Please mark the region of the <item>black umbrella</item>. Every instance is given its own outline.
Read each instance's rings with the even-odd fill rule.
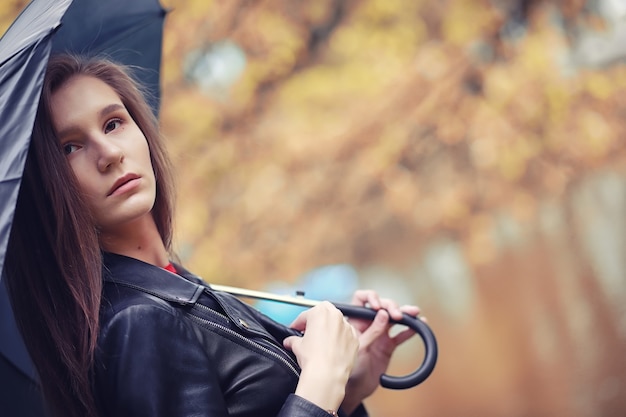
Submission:
[[[22,173],[30,140],[31,130],[35,116],[44,72],[51,48],[51,38],[71,1],[66,0],[53,3],[44,1],[33,3],[23,12],[0,40],[0,237],[0,269],[4,264],[4,259]],[[0,338],[0,374],[5,388],[0,396],[0,408],[9,416],[28,415],[41,415],[44,409],[34,381],[35,375],[18,332],[15,326],[3,283],[0,283],[0,300],[2,312],[0,330],[2,334]]]
[[[136,74],[152,96],[147,99],[157,114],[160,94],[159,82],[162,30],[165,13],[158,0],[33,0],[18,17],[0,40],[0,270],[3,269],[8,239],[35,116],[45,69],[51,52],[69,52],[90,55],[104,55],[136,69]],[[3,416],[17,416],[42,415],[41,401],[35,384],[36,376],[15,325],[3,282],[0,282],[0,378],[3,388],[0,392],[0,408]]]
[[[72,0],[61,0],[57,2],[38,1],[31,3],[21,14],[0,40],[0,203],[0,270],[3,266],[5,254],[19,187],[30,139],[40,93],[41,84],[51,47],[51,41],[54,31],[59,27],[61,19]]]

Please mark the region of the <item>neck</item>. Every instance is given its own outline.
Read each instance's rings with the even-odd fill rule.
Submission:
[[[169,262],[169,255],[167,250],[164,245],[153,218],[152,215],[147,215],[132,221],[132,225],[127,224],[115,230],[109,230],[100,233],[100,246],[105,251],[130,257],[161,267],[166,266]]]

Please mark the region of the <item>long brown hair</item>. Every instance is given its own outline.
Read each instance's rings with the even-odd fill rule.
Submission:
[[[92,388],[91,374],[99,327],[99,311],[102,288],[102,259],[96,226],[80,193],[77,181],[61,148],[53,128],[50,105],[52,95],[71,78],[78,75],[90,76],[105,82],[118,94],[129,113],[146,137],[157,182],[156,200],[152,212],[165,247],[171,252],[173,205],[173,187],[170,164],[153,112],[146,102],[138,84],[131,78],[129,70],[108,60],[65,55],[50,58],[44,82],[19,194],[6,257],[5,270],[8,287],[19,328],[38,372],[44,396],[49,410],[55,416],[97,416],[96,400]]]

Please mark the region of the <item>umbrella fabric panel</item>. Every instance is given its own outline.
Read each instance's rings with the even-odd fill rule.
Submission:
[[[3,270],[7,245],[23,171],[41,91],[43,77],[51,49],[51,37],[72,0],[60,0],[53,2],[46,0],[34,0],[20,15],[0,40],[0,271]],[[8,298],[5,292],[4,283],[0,282],[0,376],[2,381],[7,382],[0,393],[0,409],[5,416],[44,416],[43,403],[36,381],[36,375],[15,324]]]
[[[72,0],[61,0],[54,2],[43,0],[34,0],[22,12],[0,40],[0,259],[0,272],[3,270],[5,255],[21,178],[40,94],[42,80],[50,51],[51,34],[59,27],[61,19]]]
[[[2,335],[0,342],[0,354],[10,361],[17,371],[34,381],[38,379],[36,372],[16,325],[14,317],[4,282],[0,282],[0,335]]]
[[[6,382],[0,391],[0,409],[3,417],[45,417],[46,413],[44,407],[42,396],[36,383],[29,379],[17,370],[10,361],[0,354],[0,380]]]
[[[0,272],[4,265],[5,255],[18,193],[29,144],[38,102],[40,96],[42,79],[50,50],[50,43],[45,41],[34,46],[27,51],[15,57],[10,63],[6,62],[2,69],[0,84],[0,200]]]
[[[53,39],[52,52],[68,52],[90,55],[102,54],[134,68],[137,77],[149,93],[148,101],[157,115],[160,99],[160,83],[159,72],[161,61],[161,53],[163,21],[166,12],[157,0],[130,1],[126,0],[76,0],[68,9],[62,20],[62,26]]]
[[[9,28],[0,40],[0,71],[5,71],[4,64],[17,54],[46,38],[53,31],[59,26],[61,20],[72,0],[40,1],[34,0],[26,7]],[[2,75],[0,79],[5,79]],[[4,91],[3,87],[0,92]]]
[[[0,379],[3,383],[0,393],[0,409],[3,417],[45,417],[43,397],[39,389],[36,372],[24,345],[16,325],[4,283],[0,281]]]
[[[29,145],[41,90],[44,73],[51,49],[51,39],[72,0],[33,0],[11,26],[0,40],[0,271],[3,270],[8,240]],[[16,327],[8,299],[4,291],[4,284],[0,281],[0,376],[5,385],[0,394],[0,409],[4,415],[11,416],[44,415],[41,396],[36,383],[36,375]]]

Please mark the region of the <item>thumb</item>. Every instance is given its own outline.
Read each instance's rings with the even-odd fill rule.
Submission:
[[[302,332],[306,329],[306,325],[309,313],[308,314],[308,310],[306,310],[299,314],[289,326],[289,328],[297,330]]]
[[[293,351],[293,348],[294,344],[298,342],[301,337],[299,336],[287,336],[283,341],[283,346],[287,349],[291,351]]]
[[[367,346],[373,343],[380,336],[388,331],[389,318],[389,314],[386,310],[380,309],[377,313],[374,319],[371,324],[361,335],[359,339],[361,346]]]

